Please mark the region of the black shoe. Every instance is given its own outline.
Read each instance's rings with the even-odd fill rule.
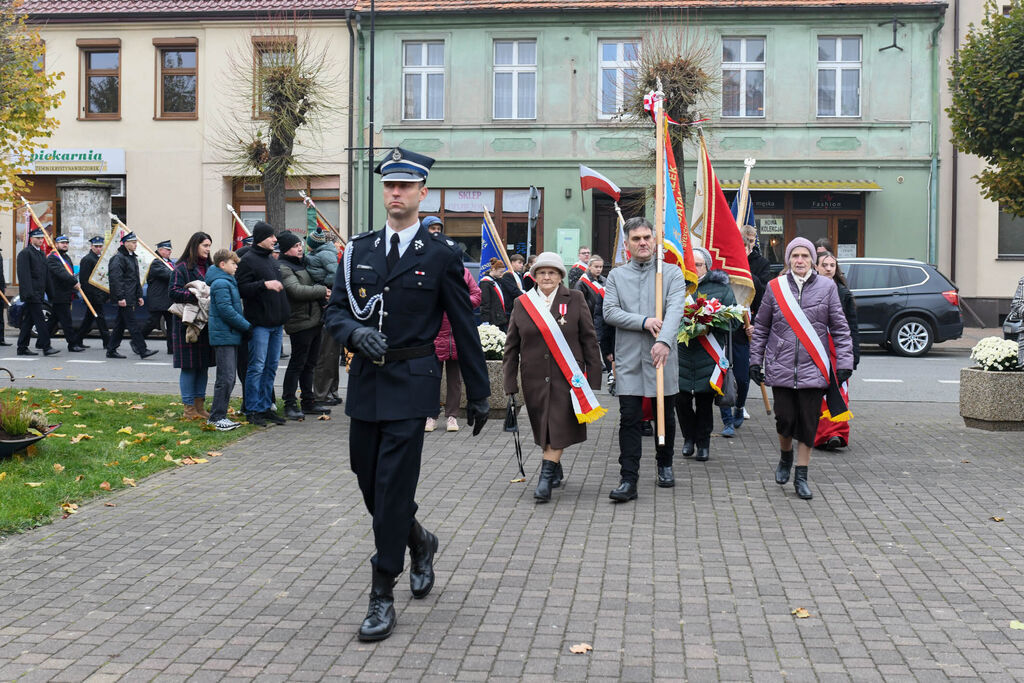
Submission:
[[[81,350],[87,350],[91,348],[89,345],[84,344],[80,342],[77,346]]]
[[[657,466],[657,486],[663,488],[670,488],[675,486],[675,481],[672,466]]]
[[[106,356],[107,358],[124,359],[126,358],[126,356],[115,351],[107,351]]]
[[[780,459],[776,471],[775,476],[777,484],[782,485],[788,483],[790,477],[790,473],[793,463],[793,450],[781,451]]]
[[[59,350],[51,347],[43,350],[43,355],[48,357],[59,354],[60,352]]]
[[[287,424],[288,420],[281,416],[274,410],[269,410],[262,413],[261,416],[266,420],[273,423],[281,425]]]
[[[377,641],[386,639],[391,635],[397,622],[394,606],[393,588],[395,579],[374,569],[368,611],[357,634],[360,641]]]
[[[35,352],[28,349],[17,349],[17,356],[39,356],[38,352]]]
[[[654,435],[653,427],[650,421],[642,421],[641,424],[641,432],[642,436],[647,437]]]
[[[302,405],[301,408],[302,412],[307,415],[329,415],[331,412],[331,407],[324,403],[317,402],[311,405]]]
[[[415,519],[408,540],[411,560],[410,567],[410,588],[415,599],[422,599],[428,595],[434,584],[433,558],[438,549],[438,540],[436,536],[422,527]]]
[[[709,460],[709,447],[705,446],[706,447],[698,447],[696,450],[695,460],[703,462]]]
[[[608,496],[613,500],[619,502],[624,502],[636,499],[638,497],[636,484],[627,480],[622,480],[617,488],[612,490]]]
[[[279,357],[281,359],[286,359],[290,357],[290,353],[286,353],[282,352]]]
[[[695,450],[695,442],[691,439],[684,439],[682,451],[682,455],[685,457],[693,457]]]
[[[327,397],[327,400],[322,402],[331,405],[341,405],[343,402],[342,398],[336,393],[331,392]]]
[[[564,475],[562,467],[560,462],[558,462],[555,469],[554,476],[552,480],[551,485],[552,489],[560,488],[562,484],[564,479]]]
[[[68,352],[84,352],[87,348],[82,346],[76,345],[72,346],[69,346],[68,350],[70,351]]]
[[[11,346],[11,344],[4,341],[0,340],[0,346]]]
[[[535,500],[540,503],[544,503],[550,501],[552,488],[552,480],[554,477],[557,466],[556,462],[546,459],[542,461],[542,466],[537,487],[534,494]]]
[[[305,417],[305,413],[294,404],[286,403],[284,407],[284,417],[290,420],[299,421],[304,421]]]
[[[846,445],[844,441],[841,437],[837,436],[831,436],[827,441],[825,445],[826,450],[834,451],[845,446]]]
[[[140,359],[145,359],[154,355],[159,352],[155,349],[142,350],[144,351],[139,352]]]
[[[808,472],[808,466],[795,466],[794,482],[796,493],[802,499],[809,500],[814,497],[807,480]]]
[[[263,418],[261,414],[257,413],[246,413],[246,419],[249,424],[252,424],[260,427],[264,427],[268,426],[267,420]]]

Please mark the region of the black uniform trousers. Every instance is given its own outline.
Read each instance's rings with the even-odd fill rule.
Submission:
[[[643,419],[643,397],[638,396],[618,395],[620,407],[619,441],[620,453],[620,478],[636,484],[639,477],[639,467],[642,451],[642,440],[641,423]],[[655,436],[656,450],[656,461],[658,466],[672,466],[675,431],[675,417],[672,408],[675,402],[675,395],[665,397],[665,446],[658,446]],[[656,414],[654,421],[655,435],[657,435],[657,419]]]
[[[372,516],[376,553],[371,561],[375,569],[391,577],[398,576],[403,571],[408,540],[418,506],[414,501],[420,470],[425,418],[420,417],[402,420],[370,422],[350,418],[350,458],[352,470],[356,474],[366,507]]]
[[[166,345],[168,354],[173,352],[171,333],[173,318],[173,314],[167,310],[162,311],[150,311],[150,315],[142,331],[143,337],[148,337],[153,330],[158,328],[160,319],[164,318],[166,333]]]
[[[117,307],[117,316],[107,349],[109,351],[116,351],[120,345],[126,329],[128,331],[131,339],[130,345],[133,352],[140,354],[147,350],[145,340],[136,318],[136,305],[127,305],[123,307]]]
[[[693,440],[697,448],[709,448],[711,433],[714,425],[713,418],[713,406],[715,394],[711,391],[695,393],[681,391],[676,395],[675,407],[681,429],[684,439]]]
[[[71,303],[52,303],[51,308],[53,316],[56,320],[59,327],[63,330],[65,339],[69,348],[77,346],[78,342],[77,333],[73,326],[71,314]]]
[[[94,323],[101,337],[105,349],[109,346],[109,332],[103,312],[104,303],[100,301],[90,299],[90,302],[95,309],[98,315],[94,316],[87,306],[82,323],[76,333],[76,338],[80,344],[87,337],[91,330]]]
[[[36,348],[45,350],[50,348],[50,340],[49,329],[44,315],[43,304],[38,302],[25,302],[22,311],[21,325],[17,343],[17,350],[27,350],[30,342],[32,326],[35,326],[37,335]]]

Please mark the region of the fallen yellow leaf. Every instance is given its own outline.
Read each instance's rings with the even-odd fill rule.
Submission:
[[[107,507],[116,507],[117,505],[116,503],[110,502],[106,502],[103,504]]]
[[[78,482],[82,481],[84,479],[84,475],[80,475],[82,474],[76,476],[75,481]]]
[[[132,434],[134,429],[130,426],[126,426],[121,428],[116,432],[119,433]]]
[[[809,612],[803,607],[799,607],[792,610],[791,614],[797,618],[802,619],[807,618],[811,616]]]
[[[203,458],[192,457],[193,462],[200,464],[207,463],[209,459]]]
[[[64,368],[61,366],[59,367],[55,367],[51,369],[55,371],[57,370],[61,370]]]
[[[71,415],[72,414],[74,416],[81,416],[81,413],[77,411],[72,411]]]
[[[1012,620],[1009,625],[1011,629],[1018,630],[1024,630],[1024,623],[1017,620]]]
[[[111,485],[106,480],[99,485],[100,490],[110,491],[111,489]]]
[[[65,469],[65,467],[59,463],[55,463],[53,466],[54,471],[57,473],[62,473]]]
[[[44,484],[41,482],[25,482],[26,486],[34,488],[42,486]]]
[[[180,432],[181,435],[186,436],[190,434],[191,433],[187,430],[183,430],[185,431]]]
[[[115,401],[112,399],[108,399],[108,400],[103,403],[111,407],[115,406]]]
[[[170,454],[165,454],[164,459],[164,460],[170,462],[174,462],[175,460]]]
[[[0,472],[0,481],[4,480],[5,479],[7,475],[6,471],[2,471],[4,472]]]
[[[69,502],[65,502],[60,505],[61,510],[67,514],[77,514],[79,505]]]
[[[69,443],[75,444],[80,442],[84,440],[90,440],[94,437],[86,433],[80,433],[71,439]]]
[[[526,481],[525,477],[517,477],[519,478],[514,478],[510,480],[510,483],[522,483]]]
[[[83,428],[87,428],[88,425],[84,424],[74,424],[73,426],[76,428],[80,429]]]
[[[186,445],[190,443],[191,443],[191,438],[188,439],[180,440],[176,443],[179,445]]]
[[[129,410],[142,410],[145,408],[145,404],[137,404],[130,406]]]
[[[95,391],[106,391],[106,388],[102,387],[98,387]]]
[[[1001,522],[1005,521],[1003,517],[995,516],[990,517],[991,520],[997,522]]]
[[[123,477],[122,479],[122,483],[128,486],[132,487],[136,487],[136,483],[134,478]]]
[[[52,433],[48,436],[59,438],[66,438],[68,434],[62,433]]]
[[[173,432],[177,429],[173,426],[167,426],[162,428],[161,427],[161,432]]]
[[[212,451],[208,451],[207,454],[210,457],[218,457],[222,455],[222,452]]]
[[[331,419],[329,415],[325,414],[320,414],[317,419],[323,421],[328,421]]]
[[[127,440],[120,440],[118,444],[117,448],[121,450],[125,449],[129,443]]]
[[[33,373],[32,375],[28,375],[27,374],[26,379],[30,379],[35,378],[35,375]]]
[[[105,464],[106,467],[111,467],[116,466],[120,463],[116,460]]]
[[[576,654],[581,654],[586,653],[593,650],[593,648],[590,644],[586,643],[580,643],[570,647],[570,652]]]
[[[51,408],[50,410],[46,411],[46,414],[61,414],[60,410],[56,408]]]
[[[144,463],[145,463],[149,460],[151,456],[149,455],[144,455],[139,458],[139,462]]]

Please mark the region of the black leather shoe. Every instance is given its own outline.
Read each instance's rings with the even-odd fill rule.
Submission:
[[[410,589],[415,599],[422,599],[429,594],[434,584],[433,558],[438,549],[439,544],[436,536],[422,527],[415,519],[408,540],[411,560],[410,565]]]
[[[694,459],[701,462],[709,460],[709,447],[698,447],[696,450],[696,454]]]
[[[552,482],[558,464],[550,460],[542,460],[542,466],[537,487],[534,494],[535,500],[540,503],[545,503],[551,500]]]
[[[87,350],[91,348],[90,346],[82,343],[80,343],[76,346],[83,350]]]
[[[672,466],[657,466],[657,486],[663,488],[670,488],[675,486],[675,480]]]
[[[642,436],[647,437],[654,435],[653,427],[650,421],[642,421],[641,424],[641,432]]]
[[[0,340],[0,346],[11,346],[11,344],[4,341]]]
[[[139,354],[141,359],[145,359],[154,355],[159,352],[155,349],[142,350]]]
[[[288,420],[281,416],[274,410],[269,410],[262,413],[261,415],[264,419],[268,421],[276,424],[281,425],[287,424]]]
[[[59,354],[60,352],[59,350],[51,347],[43,350],[43,355],[48,357]]]
[[[360,641],[369,642],[383,640],[391,635],[397,622],[394,606],[393,586],[395,582],[394,578],[379,572],[375,568],[373,575],[368,612],[359,629],[358,636]]]
[[[613,500],[619,502],[625,502],[636,499],[638,496],[636,484],[626,480],[622,480],[619,486],[610,492],[609,497]]]
[[[121,354],[116,351],[109,351],[105,354],[107,358],[121,359],[125,359],[126,357],[125,355]]]
[[[838,436],[832,436],[826,441],[825,447],[827,450],[834,451],[845,446],[845,444],[842,438]]]
[[[691,439],[684,439],[682,453],[684,457],[693,457],[695,450],[695,442]]]
[[[332,393],[327,396],[327,400],[322,402],[331,405],[341,405],[343,402],[342,398],[336,393]]]
[[[263,418],[261,414],[255,413],[248,413],[246,417],[247,422],[250,424],[261,427],[266,427],[268,424],[267,420]]]
[[[83,352],[87,349],[86,348],[81,346],[76,345],[74,346],[69,346],[68,350],[70,351],[68,352]]]
[[[788,483],[793,462],[793,450],[781,451],[780,459],[776,471],[775,476],[777,484],[782,485]]]
[[[331,407],[324,403],[319,402],[309,405],[302,405],[301,408],[302,412],[307,415],[329,415],[331,412]]]
[[[564,475],[562,467],[560,462],[557,462],[553,478],[551,484],[552,489],[559,488],[563,484]]]
[[[304,421],[305,417],[305,413],[301,410],[299,410],[297,406],[293,404],[285,404],[284,411],[284,417],[290,420],[297,421]]]
[[[17,356],[39,356],[38,352],[35,352],[28,349],[17,349]]]
[[[808,466],[795,466],[794,482],[796,493],[802,499],[809,500],[814,497],[807,480],[808,472]]]

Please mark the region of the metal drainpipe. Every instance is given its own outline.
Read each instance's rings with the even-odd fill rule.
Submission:
[[[354,13],[350,10],[346,10],[346,23],[349,36],[349,65],[348,84],[349,88],[348,109],[347,192],[347,235],[349,239],[353,233],[353,217],[354,199],[353,195],[354,181],[354,119],[353,115],[354,103],[355,36],[352,24]]]
[[[938,240],[938,120],[939,98],[938,88],[939,78],[939,54],[938,35],[944,25],[944,14],[941,14],[937,25],[931,35],[932,61],[932,85],[930,114],[931,124],[931,151],[929,197],[929,221],[928,262],[937,266]]]
[[[355,20],[356,29],[358,40],[358,100],[360,104],[358,111],[358,121],[357,128],[361,137],[365,129],[365,117],[366,113],[365,100],[366,81],[365,76],[365,66],[364,62],[366,49],[364,33],[362,32],[361,15],[356,13]],[[363,206],[362,202],[356,203],[353,199],[353,219],[360,227],[351,234],[356,234],[370,228],[362,214]],[[362,153],[355,154],[356,150],[352,150],[355,156],[356,176],[354,184],[354,191],[358,190],[359,178],[362,177],[364,157]],[[360,152],[365,152],[362,145],[360,145]]]
[[[950,243],[950,278],[955,284],[956,280],[957,256],[957,230],[958,208],[958,165],[959,153],[954,145],[951,162],[951,220]],[[959,49],[960,0],[955,0],[954,7],[953,50],[953,56],[954,60],[958,59]]]

